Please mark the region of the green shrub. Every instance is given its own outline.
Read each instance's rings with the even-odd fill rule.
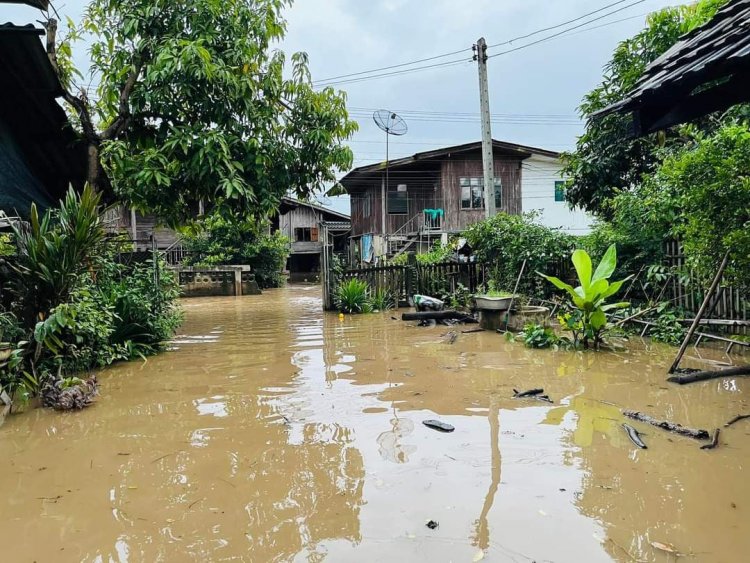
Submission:
[[[334,300],[339,311],[346,313],[353,314],[366,313],[371,312],[372,308],[369,299],[369,287],[366,282],[356,279],[351,279],[341,283],[337,289]]]
[[[561,231],[534,223],[535,214],[527,214],[522,216],[499,213],[496,216],[470,226],[465,234],[468,242],[474,250],[478,260],[489,267],[491,279],[499,290],[513,291],[523,262],[527,261],[526,274],[521,281],[518,292],[539,297],[550,295],[550,290],[534,272],[539,270],[559,273],[557,269],[574,248],[575,238]]]
[[[370,304],[374,311],[386,311],[394,308],[396,304],[395,299],[392,293],[385,289],[378,289],[371,295]]]
[[[70,191],[58,210],[47,211],[41,218],[32,206],[30,226],[17,226],[14,232],[19,250],[8,268],[3,268],[4,284],[12,291],[2,299],[4,310],[0,312],[0,329],[9,344],[0,363],[0,387],[15,399],[22,401],[36,394],[51,380],[78,372],[153,353],[172,335],[181,321],[181,314],[177,306],[178,288],[173,275],[167,272],[163,264],[146,263],[128,267],[114,260],[119,241],[107,241],[100,219],[99,196],[86,188],[80,196]]]
[[[186,248],[196,256],[187,262],[199,265],[247,265],[251,267],[261,288],[280,287],[284,282],[283,272],[290,252],[290,240],[277,231],[269,235],[269,225],[267,221],[262,221],[236,214],[214,212],[205,217],[185,234],[184,241]]]
[[[521,336],[526,347],[536,349],[543,349],[555,346],[559,343],[559,339],[552,328],[534,323],[530,323],[525,326]]]

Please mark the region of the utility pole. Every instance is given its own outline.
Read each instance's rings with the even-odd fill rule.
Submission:
[[[494,170],[494,157],[492,144],[491,121],[489,95],[487,67],[487,45],[484,38],[480,38],[474,48],[474,58],[478,63],[480,103],[480,114],[482,130],[482,153],[485,208],[485,217],[489,218],[495,215]]]

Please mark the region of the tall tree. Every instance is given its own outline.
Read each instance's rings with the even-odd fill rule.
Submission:
[[[288,189],[303,197],[335,178],[337,171],[351,167],[352,152],[344,143],[357,127],[347,116],[344,94],[328,88],[316,92],[312,86],[306,53],[292,54],[290,69],[285,69],[286,55],[272,46],[284,37],[286,27],[281,13],[293,0],[92,0],[80,25],[68,21],[68,34],[58,42],[48,40],[49,54],[62,79],[67,101],[89,150],[88,182],[100,190],[113,189],[115,195],[133,206],[177,222],[192,216],[199,201],[260,214],[273,209]],[[84,77],[71,65],[72,44],[83,37],[90,37],[91,75],[98,83],[94,95],[73,85],[74,79]],[[49,21],[48,28],[53,38],[57,22]]]
[[[572,206],[580,206],[605,218],[611,218],[613,211],[609,203],[617,194],[631,190],[641,182],[643,174],[652,172],[660,160],[659,149],[685,142],[678,129],[639,138],[632,138],[629,117],[621,114],[612,114],[602,118],[591,119],[592,114],[624,98],[633,88],[648,65],[670,48],[684,34],[710,20],[727,0],[699,0],[691,5],[665,8],[650,15],[644,30],[618,45],[610,62],[606,65],[602,84],[585,96],[579,109],[580,113],[587,122],[585,133],[577,140],[576,150],[563,156],[565,172],[569,178],[566,199]]]

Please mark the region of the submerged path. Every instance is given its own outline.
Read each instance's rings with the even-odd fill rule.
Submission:
[[[461,334],[452,346],[442,336],[449,328],[418,328],[392,319],[390,313],[344,318],[322,313],[318,287],[292,287],[256,297],[186,300],[186,322],[170,351],[149,360],[116,366],[100,374],[102,396],[93,407],[81,413],[61,414],[39,409],[6,419],[0,430],[0,551],[3,561],[549,561],[675,561],[670,547],[696,561],[741,561],[750,553],[750,480],[750,421],[722,430],[720,447],[703,452],[696,441],[639,426],[649,449],[638,450],[621,427],[623,407],[710,430],[750,410],[749,380],[716,381],[681,389],[663,382],[674,350],[630,341],[627,352],[589,354],[528,350],[493,333]],[[542,387],[556,403],[512,399],[513,391]],[[421,424],[429,418],[455,425],[455,432],[442,434]]]

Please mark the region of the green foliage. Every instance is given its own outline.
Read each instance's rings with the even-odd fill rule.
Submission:
[[[369,296],[369,285],[364,281],[356,279],[351,279],[341,283],[337,289],[334,297],[334,301],[339,311],[351,314],[368,313],[372,311]]]
[[[689,267],[706,280],[711,279],[727,250],[731,250],[731,261],[725,277],[741,287],[750,287],[750,162],[750,129],[746,123],[727,124],[712,135],[698,135],[695,144],[668,157],[655,175],[646,182],[639,192],[646,210],[646,223],[668,222],[669,234],[682,241]]]
[[[350,168],[353,152],[343,143],[356,129],[356,123],[348,119],[344,95],[329,88],[313,89],[306,53],[295,53],[289,59],[276,47],[284,38],[286,25],[280,12],[292,2],[287,0],[91,0],[80,25],[69,23],[69,33],[58,48],[62,61],[61,74],[66,85],[75,77],[69,43],[78,38],[88,39],[92,73],[97,79],[96,103],[87,112],[75,107],[85,137],[101,148],[102,162],[118,194],[132,206],[178,223],[192,216],[199,201],[260,215],[274,208],[289,188],[302,197],[336,178],[336,171]]]
[[[370,304],[374,312],[375,311],[387,311],[392,309],[396,306],[395,298],[391,292],[385,289],[379,289],[372,293],[370,300]]]
[[[586,95],[579,109],[582,117],[587,121],[586,132],[579,138],[575,152],[564,154],[565,172],[569,179],[565,199],[572,205],[579,205],[606,218],[611,218],[610,200],[618,194],[629,190],[640,183],[642,176],[653,171],[660,161],[659,149],[680,146],[684,141],[678,129],[639,138],[632,138],[630,120],[628,115],[613,114],[597,119],[590,119],[595,112],[623,99],[635,85],[647,66],[672,46],[679,37],[711,19],[726,0],[700,0],[694,4],[665,8],[650,15],[645,29],[618,45],[611,60],[606,66],[602,84]],[[711,126],[709,119],[705,126]]]
[[[465,233],[468,242],[474,250],[479,261],[489,265],[492,280],[498,290],[512,291],[524,261],[527,260],[526,272],[532,272],[536,270],[549,270],[562,263],[574,247],[575,239],[566,233],[534,223],[535,215],[530,213],[522,216],[499,213],[496,216],[472,225]],[[538,277],[526,275],[521,281],[518,292],[542,297],[547,294],[547,289]]]
[[[283,271],[290,252],[289,240],[278,232],[269,234],[269,223],[233,213],[223,212],[216,210],[193,226],[185,238],[185,246],[196,255],[192,261],[201,265],[247,265],[252,267],[256,280],[262,288],[279,287],[284,284]]]
[[[128,267],[114,260],[118,242],[105,241],[105,233],[100,221],[99,196],[87,187],[80,196],[70,191],[58,210],[49,211],[41,218],[33,206],[29,228],[17,227],[14,233],[19,248],[4,281],[12,290],[11,300],[3,299],[6,310],[0,311],[0,329],[8,343],[0,361],[0,387],[19,402],[37,394],[50,379],[153,353],[170,337],[181,321],[181,314],[176,305],[178,287],[173,275],[163,265],[147,263]]]
[[[681,344],[686,333],[685,326],[679,320],[681,317],[678,311],[668,306],[668,304],[662,304],[657,310],[657,314],[654,320],[654,326],[651,327],[649,334],[652,339],[676,346]]]
[[[451,309],[460,309],[462,308],[467,309],[472,305],[473,296],[469,289],[461,283],[458,283],[454,291],[446,296],[443,300],[446,301]]]
[[[12,235],[8,233],[0,233],[0,257],[5,257],[14,255],[16,252],[16,247],[14,243]]]
[[[567,292],[570,299],[573,312],[563,319],[563,325],[574,333],[574,344],[582,343],[584,348],[588,348],[591,343],[596,347],[602,342],[602,334],[608,323],[607,312],[614,309],[626,307],[628,303],[605,304],[607,300],[616,294],[630,278],[614,282],[608,281],[616,269],[617,261],[616,247],[612,245],[607,251],[594,272],[590,255],[584,250],[576,250],[571,257],[578,277],[579,285],[574,287],[553,276],[537,273],[558,288]]]
[[[544,326],[540,324],[530,323],[525,326],[522,335],[523,341],[526,347],[536,349],[543,349],[552,347],[558,345],[559,339],[551,327]]]
[[[80,196],[70,188],[58,210],[48,210],[40,219],[35,203],[31,206],[30,225],[16,224],[13,228],[18,250],[16,259],[12,265],[16,272],[15,287],[17,295],[22,295],[26,307],[23,320],[27,322],[65,300],[80,275],[92,268],[92,257],[100,250],[105,234],[99,215],[100,195],[87,185]]]

